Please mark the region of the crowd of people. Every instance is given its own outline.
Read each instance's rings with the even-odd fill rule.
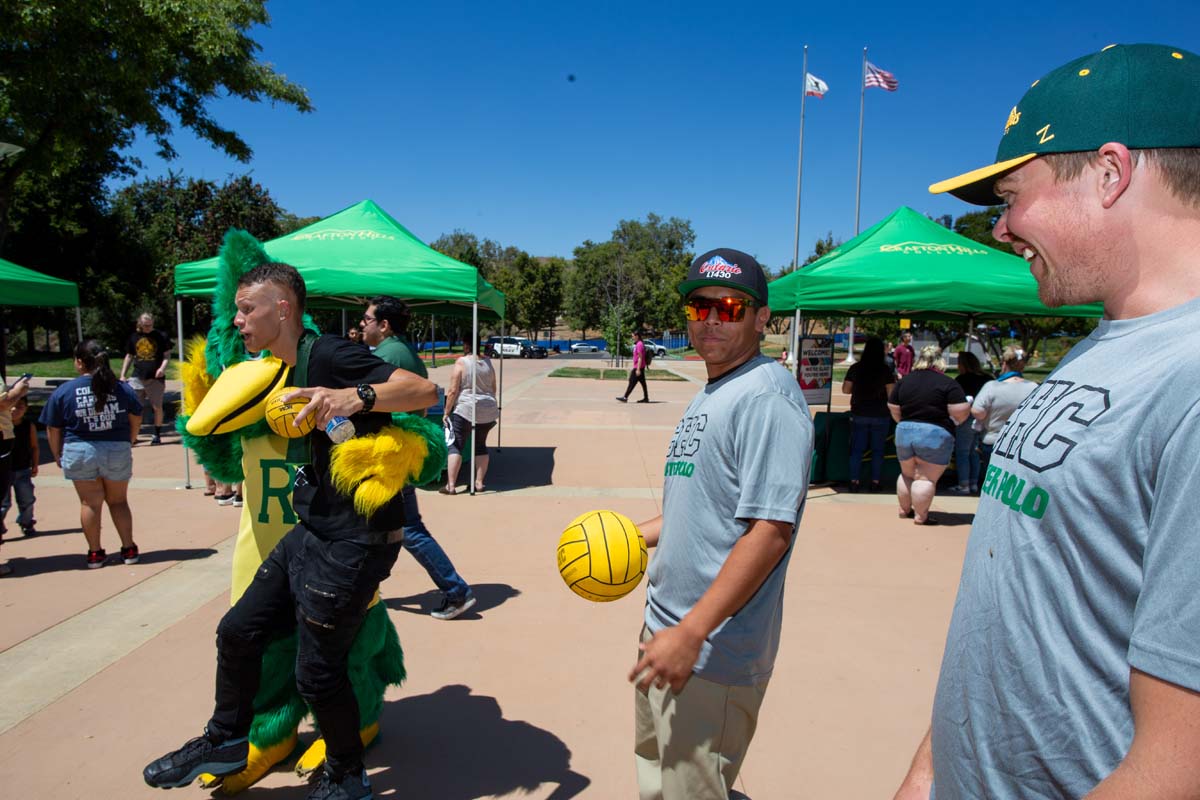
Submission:
[[[1192,555],[1200,556],[1189,500],[1200,486],[1194,435],[1200,438],[1200,408],[1188,397],[1158,389],[1200,379],[1200,358],[1189,340],[1200,318],[1200,126],[1200,56],[1160,45],[1114,45],[1062,66],[1033,83],[1012,111],[994,163],[932,186],[979,205],[1003,204],[993,234],[1027,260],[1046,306],[1101,302],[1106,316],[1041,385],[1023,377],[1027,354],[1009,346],[994,377],[969,353],[960,355],[954,379],[937,344],[914,347],[907,331],[891,353],[873,338],[841,387],[851,398],[854,453],[872,452],[869,490],[880,491],[881,432],[896,422],[899,516],[927,526],[937,481],[956,458],[958,493],[979,495],[928,725],[895,800],[1087,797],[1091,799],[1200,797],[1200,618]],[[797,381],[758,348],[770,314],[765,275],[753,256],[723,248],[696,257],[679,287],[691,339],[709,377],[684,411],[667,450],[661,515],[639,524],[652,549],[636,660],[626,676],[633,685],[634,763],[643,800],[727,800],[751,744],[779,648],[787,567],[805,507],[814,431]],[[318,436],[295,484],[300,522],[283,539],[217,629],[217,700],[203,734],[145,767],[150,786],[181,787],[202,773],[226,776],[245,768],[261,657],[272,635],[297,630],[296,682],[329,745],[314,799],[361,800],[372,796],[359,735],[358,705],[347,677],[347,654],[372,598],[421,520],[413,498],[401,494],[369,520],[331,487],[329,440]],[[299,390],[318,426],[343,414],[366,432],[388,425],[387,412],[424,411],[437,396],[403,339],[406,320],[392,298],[376,297],[363,315],[362,345],[336,337],[305,337],[303,280],[291,266],[267,263],[241,278],[236,325],[250,348],[270,350],[290,366],[305,363],[313,380]],[[78,493],[89,555],[100,554],[99,516],[106,503],[122,541],[122,557],[138,558],[125,492],[143,401],[111,372],[103,347],[89,340],[74,351],[78,377],[57,390],[42,415],[52,454]],[[490,362],[468,352],[457,362],[445,413],[459,459],[468,434],[476,438],[477,465],[489,423]],[[0,456],[12,459],[27,381],[19,380],[0,394]],[[446,593],[446,618],[458,610],[446,568],[429,560],[430,575]],[[11,459],[0,468],[6,490],[15,472]],[[458,469],[443,488],[454,494]]]

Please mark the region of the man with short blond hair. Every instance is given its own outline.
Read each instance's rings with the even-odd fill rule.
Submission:
[[[1195,586],[1200,540],[1196,534],[1195,499],[1200,492],[1200,406],[1186,387],[1200,386],[1200,356],[1194,346],[1200,311],[1200,55],[1159,45],[1115,45],[1062,66],[1036,81],[1010,113],[994,164],[931,186],[980,205],[1006,204],[993,233],[1027,261],[1046,306],[1103,302],[1105,318],[1022,403],[997,437],[969,539],[934,702],[932,724],[896,797],[939,800],[1085,797],[1090,800],[1200,797],[1200,607]]]

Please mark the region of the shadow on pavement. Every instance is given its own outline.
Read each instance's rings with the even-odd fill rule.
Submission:
[[[493,583],[472,584],[471,589],[477,601],[473,607],[455,619],[458,620],[478,620],[481,614],[499,606],[508,600],[520,595],[519,590],[507,584]],[[434,589],[409,596],[385,599],[385,603],[390,610],[422,615],[427,615],[441,603],[442,593],[438,590]]]
[[[939,525],[946,526],[972,526],[975,514],[971,513],[956,513],[937,511],[930,511],[929,518]]]
[[[486,479],[487,488],[494,490],[508,490],[551,485],[555,461],[555,447],[514,447],[506,446],[499,449],[489,444],[491,459]],[[469,474],[468,466],[465,462],[460,475],[460,483],[464,476]],[[468,454],[463,461],[470,460]]]
[[[84,558],[86,549],[81,537],[81,551],[77,554],[62,554],[30,558],[15,556],[9,558],[7,563],[13,568],[12,579],[60,571],[81,571],[87,569]],[[211,557],[217,553],[216,549],[206,548],[197,549],[173,549],[144,552],[140,554],[139,564],[151,564],[192,560]],[[123,565],[119,557],[119,547],[108,551],[106,566]]]
[[[37,532],[34,536],[16,535],[19,531],[19,528],[14,531],[15,526],[10,522],[8,531],[4,536],[4,545],[16,544],[23,541],[29,541],[38,539],[43,537],[70,534],[82,534],[82,528],[78,527],[59,529],[46,529],[36,528]]]
[[[371,778],[376,793],[386,796],[391,792],[408,800],[468,800],[481,797],[509,795],[519,790],[528,794],[544,783],[558,784],[550,799],[563,800],[579,795],[592,781],[570,769],[571,752],[563,742],[550,732],[522,721],[504,719],[501,707],[494,697],[473,694],[467,685],[451,685],[432,693],[385,704],[381,720],[381,738],[366,758],[369,765],[389,765]]]

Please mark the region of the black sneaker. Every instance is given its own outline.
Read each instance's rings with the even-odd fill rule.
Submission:
[[[322,769],[318,783],[314,790],[308,795],[308,800],[372,800],[373,796],[369,780],[365,769],[355,773],[347,773],[339,778],[330,774],[327,769]]]
[[[160,758],[145,767],[142,775],[149,786],[159,788],[179,788],[189,784],[205,773],[221,777],[239,772],[246,767],[249,747],[248,738],[244,737],[223,742],[212,742],[206,734],[190,740],[179,749]]]
[[[22,531],[24,537],[28,538],[36,536],[38,532],[35,527],[36,523],[32,523],[28,525],[21,527]]]
[[[615,399],[619,402],[625,403],[627,402],[627,398],[623,396],[617,396]]]
[[[161,445],[162,442],[159,434],[155,434],[152,438],[150,444],[153,446]]]
[[[455,618],[471,608],[477,603],[476,599],[472,592],[460,601],[452,602],[448,597],[444,597],[443,601],[440,606],[431,612],[431,616],[440,620],[450,620]]]

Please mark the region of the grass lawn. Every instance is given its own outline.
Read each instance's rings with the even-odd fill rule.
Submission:
[[[548,377],[598,379],[603,380],[626,381],[628,377],[628,369],[609,368],[562,367],[551,372]],[[647,380],[681,381],[686,379],[666,370],[657,370],[652,368],[646,371]]]
[[[39,378],[73,378],[77,376],[73,358],[54,355],[41,355],[33,361],[19,360],[11,360],[7,362],[6,369],[10,382],[20,375],[28,372]],[[168,363],[167,379],[179,379],[179,363],[175,359]],[[115,373],[119,374],[123,356],[110,358],[110,365]]]

